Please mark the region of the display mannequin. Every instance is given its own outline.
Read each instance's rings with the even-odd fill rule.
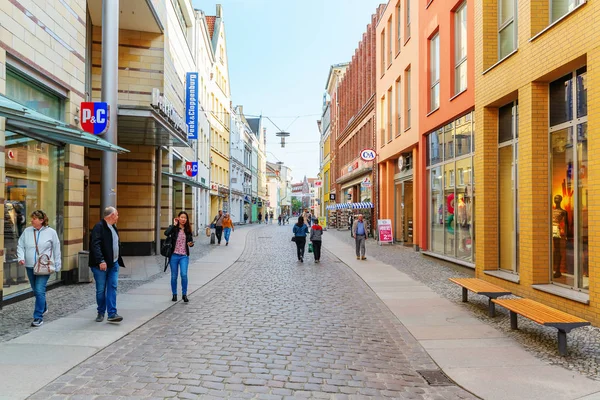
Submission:
[[[558,278],[562,276],[560,268],[561,268],[562,256],[566,251],[566,247],[568,227],[568,214],[561,206],[563,198],[561,195],[554,195],[554,202],[555,206],[552,212],[552,230],[553,252],[553,262],[554,278]]]

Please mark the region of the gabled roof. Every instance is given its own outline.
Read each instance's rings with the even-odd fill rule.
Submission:
[[[216,19],[218,17],[214,16],[206,16],[206,20],[211,40],[212,39],[214,34]]]
[[[260,132],[259,133],[260,127],[260,118],[248,118],[246,119],[248,123],[248,124],[255,135],[258,136]]]

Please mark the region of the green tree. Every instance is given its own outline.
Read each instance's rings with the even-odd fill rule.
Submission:
[[[292,213],[296,213],[295,212],[299,213],[302,209],[302,201],[295,197],[292,197],[291,203],[292,205]]]

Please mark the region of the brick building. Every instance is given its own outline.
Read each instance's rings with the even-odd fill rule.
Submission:
[[[597,65],[600,61],[595,22],[600,15],[600,3],[580,1],[551,1],[533,1],[512,1],[498,0],[475,4],[475,75],[476,93],[475,131],[479,134],[475,144],[475,175],[477,179],[477,276],[510,289],[513,293],[531,298],[592,321],[596,325],[600,323],[598,275],[600,252],[591,250],[600,248],[600,206],[591,201],[600,186],[600,159],[594,156],[600,146],[600,139],[594,132],[600,98],[595,91]]]
[[[335,219],[338,223],[348,221],[347,213],[355,214],[362,213],[373,229],[376,218],[373,207],[377,202],[377,191],[372,189],[377,186],[377,170],[374,166],[374,161],[363,161],[360,156],[362,149],[375,149],[375,85],[376,81],[375,68],[376,53],[375,40],[375,32],[377,21],[386,6],[380,4],[376,13],[372,15],[371,20],[346,70],[337,90],[337,101],[340,107],[335,110],[335,130],[331,130],[335,137],[335,160],[332,167],[335,171],[335,189],[337,204],[328,207],[342,207],[331,211],[337,214]]]

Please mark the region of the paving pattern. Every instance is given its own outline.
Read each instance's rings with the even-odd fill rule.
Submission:
[[[362,280],[344,264],[325,250],[320,264],[314,264],[309,254],[303,264],[296,261],[294,244],[290,242],[291,227],[273,225],[259,228],[253,231],[239,260],[223,274],[191,295],[189,303],[178,303],[135,331],[100,352],[34,394],[30,399],[207,398],[250,398],[269,399],[302,398],[364,399],[369,398],[422,399],[475,399],[472,395],[451,383],[444,386],[431,386],[418,372],[438,369],[424,350]]]

